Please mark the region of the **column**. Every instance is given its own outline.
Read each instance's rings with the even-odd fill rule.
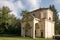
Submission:
[[[34,21],[36,20],[33,20],[33,24],[32,31],[32,36],[34,40],[35,38],[35,22]]]
[[[25,37],[25,34],[24,25],[21,24],[21,36]]]
[[[21,36],[23,36],[23,27],[21,22]]]
[[[25,28],[23,29],[24,31],[23,30],[24,33],[24,38],[25,36]]]

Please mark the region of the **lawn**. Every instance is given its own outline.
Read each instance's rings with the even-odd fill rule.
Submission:
[[[0,40],[52,40],[54,39],[49,39],[39,38],[31,39],[33,38],[23,37],[0,37]]]

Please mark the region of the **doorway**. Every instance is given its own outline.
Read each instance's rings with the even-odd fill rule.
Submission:
[[[25,35],[26,37],[30,37],[31,35],[31,28],[29,23],[27,23],[25,27]]]
[[[43,33],[42,31],[41,34],[41,38],[44,38]]]
[[[37,24],[36,22],[35,27],[35,37],[40,37],[40,35],[38,34],[40,34],[38,22]]]

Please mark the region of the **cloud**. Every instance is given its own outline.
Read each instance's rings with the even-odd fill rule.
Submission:
[[[42,1],[40,0],[41,1],[37,0],[31,0],[27,1],[29,2],[32,9],[32,10],[36,9],[40,7],[40,3],[38,3]]]
[[[0,7],[4,6],[8,6],[12,11],[10,14],[14,14],[17,18],[18,16],[19,11],[20,12],[19,10],[23,10],[26,9],[31,11],[36,9],[39,8],[40,8],[40,6],[41,0],[0,0]]]
[[[59,11],[58,14],[59,16],[58,16],[60,20],[60,13]]]
[[[41,0],[22,0],[24,5],[26,9],[31,10],[31,11],[36,9],[39,8],[40,8],[40,6]]]
[[[17,8],[23,9],[24,7],[21,1],[19,0],[14,3],[15,4]]]
[[[19,8],[22,8],[22,4],[19,2],[18,2],[15,4],[12,0],[0,0],[0,8],[4,6],[6,6],[10,8],[10,10],[11,10],[13,11],[9,14],[14,14],[17,18],[18,16],[18,9],[16,8],[20,7],[16,4],[21,4],[20,5],[21,7]]]
[[[54,0],[54,3],[59,4],[60,4],[60,0]]]

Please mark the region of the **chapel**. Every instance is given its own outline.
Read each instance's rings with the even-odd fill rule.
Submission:
[[[21,36],[26,37],[28,37],[37,38],[35,37],[40,38],[51,38],[55,35],[54,28],[54,23],[55,23],[53,19],[53,11],[51,9],[47,8],[39,8],[41,9],[37,9],[31,12],[29,13],[31,14],[28,14],[24,17],[22,18],[21,27]]]

